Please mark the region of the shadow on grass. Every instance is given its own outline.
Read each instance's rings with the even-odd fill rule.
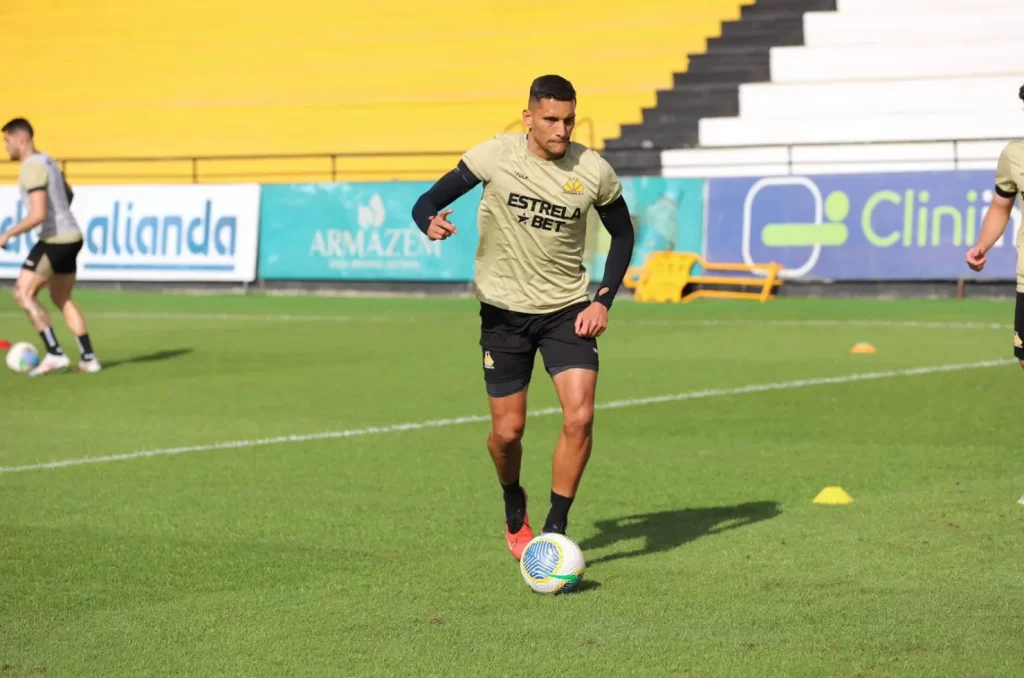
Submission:
[[[109,369],[125,365],[138,363],[155,362],[177,358],[192,353],[194,349],[190,348],[179,348],[181,349],[165,350],[121,360],[115,360],[107,362],[101,361],[104,369]]]
[[[668,551],[701,537],[721,533],[773,518],[781,514],[781,510],[777,502],[763,501],[730,506],[682,509],[635,515],[599,521],[595,524],[598,534],[583,541],[578,545],[586,552],[608,547],[620,542],[632,540],[643,537],[645,541],[643,547],[629,551],[609,554],[586,563],[590,565]]]

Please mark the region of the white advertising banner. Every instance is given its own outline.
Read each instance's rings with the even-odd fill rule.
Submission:
[[[260,206],[260,186],[256,184],[235,185],[113,186],[74,186],[73,212],[83,233],[84,245],[78,259],[78,278],[82,280],[113,281],[251,282],[255,280]],[[0,250],[0,278],[16,278],[23,261],[38,238],[39,227],[10,241],[6,250]],[[2,186],[0,190],[0,232],[9,230],[25,216],[27,209],[16,186]]]

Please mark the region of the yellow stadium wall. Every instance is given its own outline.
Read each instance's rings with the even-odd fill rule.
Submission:
[[[379,9],[366,3],[313,1],[298,6],[269,0],[157,3],[117,0],[47,3],[7,0],[0,9],[4,26],[24,26],[27,30],[8,31],[0,47],[5,63],[31,62],[17,90],[10,90],[7,115],[28,117],[37,128],[38,145],[59,158],[175,158],[197,156],[367,154],[361,157],[131,162],[69,162],[69,180],[80,183],[204,181],[283,181],[431,179],[452,166],[462,151],[500,131],[517,129],[530,82],[535,76],[554,72],[569,78],[578,90],[578,141],[602,149],[604,139],[617,136],[622,124],[640,122],[642,108],[654,105],[656,89],[671,87],[673,73],[687,70],[688,54],[704,53],[708,38],[719,35],[721,22],[736,19],[747,0],[678,0],[674,2],[593,2],[556,13],[502,0],[485,4],[466,0],[390,3]],[[13,177],[13,167],[5,166],[2,177]]]

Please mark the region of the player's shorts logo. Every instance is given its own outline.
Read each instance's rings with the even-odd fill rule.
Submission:
[[[765,246],[775,248],[810,248],[807,258],[800,266],[788,266],[780,273],[781,277],[799,278],[810,272],[817,263],[823,247],[833,247],[845,244],[848,237],[848,229],[845,222],[851,211],[849,197],[841,191],[835,191],[825,198],[816,184],[809,179],[800,177],[763,178],[752,186],[745,199],[742,240],[742,254],[746,264],[756,264],[751,253],[751,247],[756,211],[761,243]],[[770,217],[765,219],[764,208],[756,210],[755,198],[763,191],[785,187],[801,187],[806,189],[812,200],[805,218],[798,220],[773,221]]]
[[[484,360],[484,367],[487,369],[494,369],[494,361],[489,351],[485,351]]]
[[[1024,343],[1021,339],[1018,332],[1014,332],[1014,346],[1017,348],[1024,348]]]
[[[562,189],[564,193],[579,195],[583,194],[585,189],[581,182],[576,178],[572,178],[563,185]]]

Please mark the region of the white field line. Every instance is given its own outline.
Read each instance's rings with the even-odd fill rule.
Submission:
[[[203,313],[185,312],[181,313],[167,312],[101,312],[88,312],[88,317],[111,319],[136,320],[170,320],[253,321],[288,322],[350,322],[356,318],[347,315],[315,314],[306,315],[302,314],[248,314],[226,313]],[[0,317],[24,317],[24,312],[0,312]],[[377,322],[388,320],[388,316],[376,315],[361,319]]]
[[[22,466],[0,467],[0,475],[34,471],[51,470],[76,466],[142,459],[152,457],[293,443],[301,443],[320,440],[359,437],[447,427],[489,421],[489,415],[474,415],[464,417],[433,420],[384,426],[246,440],[236,440],[210,444],[146,450],[123,454],[72,459]],[[855,374],[750,385],[731,388],[712,389],[641,398],[619,400],[597,404],[596,410],[618,409],[689,400],[774,391],[798,389],[816,386],[846,384],[856,382],[925,375],[1008,365],[1018,361],[1004,359]],[[529,412],[530,417],[558,415],[561,408],[553,407]]]
[[[647,326],[709,326],[744,325],[810,327],[885,327],[919,329],[1013,329],[1013,325],[1008,323],[957,321],[846,320],[835,319],[831,320],[781,319],[749,317],[747,318],[705,319],[696,318],[623,320],[618,322]],[[338,314],[272,314],[169,312],[101,312],[88,312],[89,317],[122,320],[171,320],[246,321],[295,323],[312,322],[395,322],[400,320],[401,316],[381,314],[362,317]],[[0,313],[0,317],[25,317],[22,312],[6,311]],[[471,312],[466,318],[473,319]]]
[[[947,329],[1013,329],[1013,324],[957,321],[908,321],[886,320],[820,320],[782,319],[759,319],[751,316],[750,318],[725,319],[665,319],[661,320],[647,319],[636,320],[630,322],[641,325],[662,326],[684,325],[715,326],[752,324],[774,326],[817,327],[839,327],[843,326],[862,327],[877,327]]]

